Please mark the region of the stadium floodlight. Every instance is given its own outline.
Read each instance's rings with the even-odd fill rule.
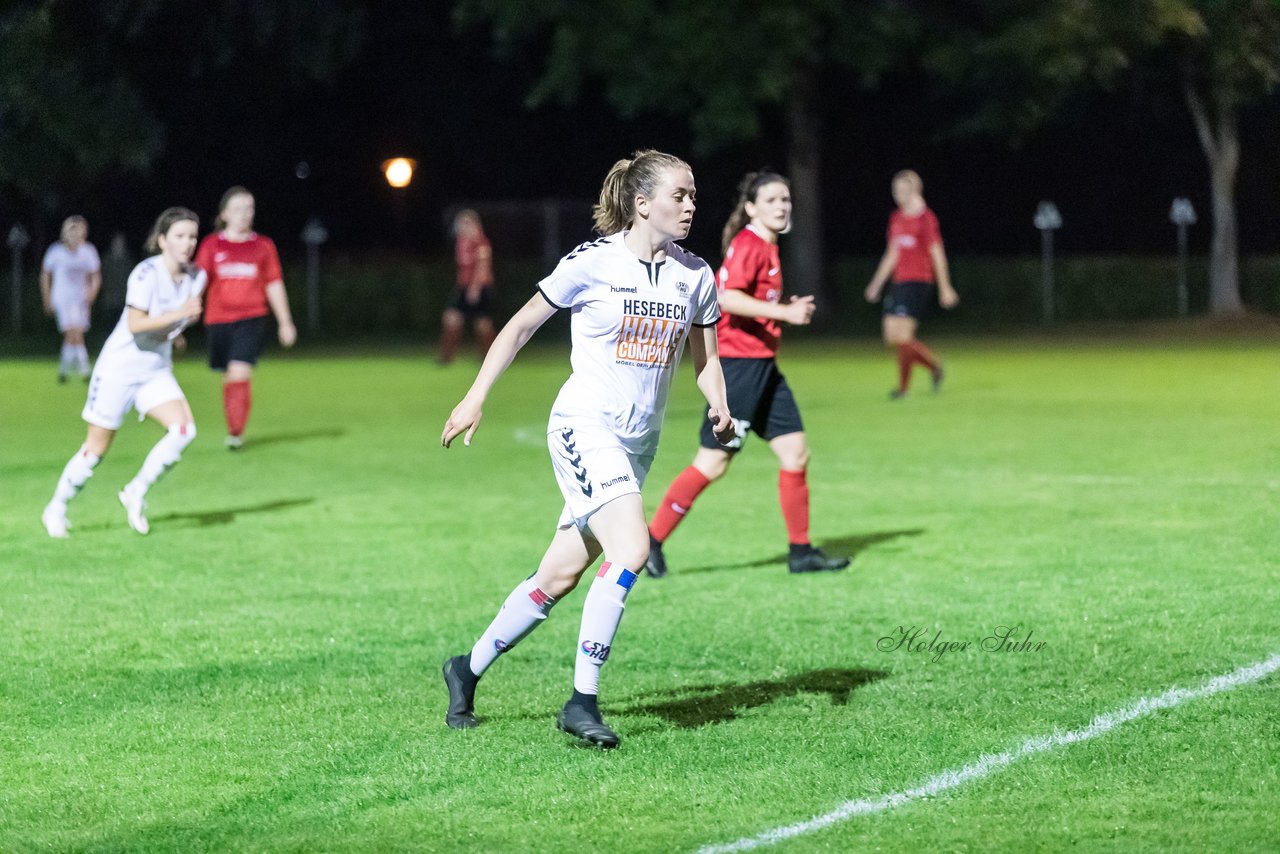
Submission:
[[[301,233],[301,238],[306,247],[307,263],[306,282],[308,329],[313,335],[319,331],[320,321],[319,294],[319,268],[320,258],[319,249],[329,238],[328,230],[317,217],[312,216],[307,220]]]
[[[1053,252],[1053,233],[1063,225],[1061,214],[1054,203],[1048,200],[1039,202],[1033,222],[1042,235],[1042,281],[1041,285],[1042,307],[1042,323],[1052,324],[1054,311]]]
[[[1186,197],[1178,197],[1173,200],[1168,218],[1177,228],[1178,266],[1177,297],[1179,317],[1187,317],[1189,309],[1187,266],[1187,228],[1198,221],[1192,202]]]
[[[22,262],[23,250],[30,244],[30,236],[24,227],[20,224],[16,224],[10,229],[7,239],[7,244],[11,251],[11,268],[12,282],[11,305],[11,327],[15,336],[21,332],[22,300],[22,281],[23,275]]]
[[[414,159],[403,157],[396,157],[384,161],[382,165],[382,171],[389,185],[396,189],[402,189],[408,187],[412,180],[417,164]]]

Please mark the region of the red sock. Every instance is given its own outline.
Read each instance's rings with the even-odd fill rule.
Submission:
[[[477,342],[482,360],[486,356],[496,336],[495,332],[490,328],[480,330],[477,334]]]
[[[932,371],[936,371],[939,363],[935,354],[919,340],[912,340],[909,344],[913,351],[915,360],[926,366]]]
[[[463,333],[461,328],[445,327],[442,331],[440,346],[440,350],[439,361],[446,364],[452,362],[460,345]]]
[[[915,356],[911,343],[898,344],[898,350],[897,354],[899,371],[899,390],[904,393],[909,389],[911,369]]]
[[[688,466],[670,485],[654,515],[650,528],[650,535],[660,542],[665,541],[688,513],[697,497],[712,482],[694,466]]]
[[[789,543],[795,545],[809,544],[809,492],[805,470],[795,471],[779,470],[779,499],[788,534]]]
[[[224,411],[229,434],[237,437],[242,435],[248,419],[251,403],[250,380],[232,381],[224,383]]]

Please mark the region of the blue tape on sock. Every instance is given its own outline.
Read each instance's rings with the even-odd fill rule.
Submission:
[[[629,591],[638,579],[636,574],[626,569],[622,569],[616,583]]]

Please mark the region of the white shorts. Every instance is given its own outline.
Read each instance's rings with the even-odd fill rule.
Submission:
[[[623,495],[639,494],[654,458],[653,454],[638,455],[627,451],[613,434],[603,427],[589,424],[562,427],[548,433],[548,444],[556,478],[566,503],[558,522],[558,528],[567,528],[572,524],[584,531],[588,529],[591,515],[607,503]]]
[[[164,371],[132,378],[132,381],[120,381],[113,377],[104,376],[95,370],[90,381],[88,398],[81,416],[86,422],[109,430],[118,430],[130,408],[135,408],[141,418],[157,406],[173,400],[185,400],[185,396],[171,371]]]
[[[87,330],[89,328],[90,312],[88,303],[83,300],[62,300],[54,303],[54,308],[58,329],[61,333],[73,329]]]

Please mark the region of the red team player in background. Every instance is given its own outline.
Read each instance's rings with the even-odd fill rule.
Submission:
[[[896,347],[899,367],[899,384],[890,394],[891,399],[900,399],[908,393],[913,365],[918,362],[930,370],[935,393],[940,388],[944,375],[942,363],[934,353],[916,338],[916,328],[932,303],[933,289],[936,281],[939,303],[945,308],[953,308],[960,300],[952,286],[937,219],[922,197],[922,181],[915,171],[905,170],[895,174],[892,183],[893,198],[899,209],[891,214],[887,233],[888,243],[885,254],[865,292],[866,300],[874,303],[879,299],[885,282],[892,273],[893,283],[884,302],[883,315],[883,334],[886,345]]]
[[[495,338],[492,254],[491,244],[484,232],[479,215],[474,210],[464,209],[455,216],[453,225],[457,271],[456,287],[442,318],[441,348],[439,362],[444,365],[452,362],[460,345],[466,320],[471,320],[482,360]]]
[[[254,196],[245,187],[235,186],[223,193],[215,225],[221,229],[202,240],[195,263],[207,273],[209,281],[204,305],[210,368],[224,373],[223,395],[227,432],[225,443],[231,450],[240,449],[251,406],[251,377],[262,348],[268,313],[273,313],[277,322],[279,342],[286,348],[295,344],[297,334],[291,315],[276,247],[271,239],[252,231],[255,211]]]
[[[721,312],[716,338],[728,394],[728,407],[735,417],[737,438],[725,446],[718,442],[704,420],[700,447],[691,463],[669,487],[650,524],[650,554],[645,570],[655,578],[667,574],[663,544],[689,511],[700,493],[726,473],[734,455],[741,449],[749,430],[766,440],[779,459],[779,498],[790,544],[788,566],[793,573],[844,569],[849,563],[848,558],[832,558],[809,543],[808,450],[801,417],[790,388],[775,364],[783,324],[808,325],[815,309],[813,296],[793,296],[784,303],[778,237],[790,229],[792,205],[789,183],[784,177],[767,170],[748,174],[740,184],[737,204],[723,230],[724,261],[717,280]]]

